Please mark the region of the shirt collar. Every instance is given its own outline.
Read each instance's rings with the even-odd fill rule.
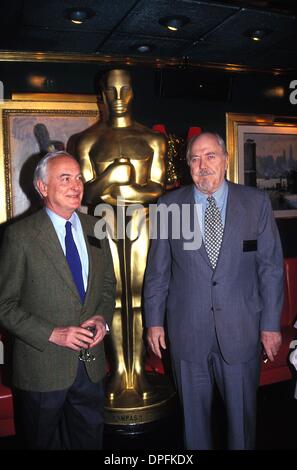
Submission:
[[[220,187],[212,194],[214,197],[217,203],[223,199],[226,193],[228,186],[226,180],[224,180]],[[208,194],[203,193],[197,189],[197,188],[194,184],[194,190],[195,200],[197,203],[201,203],[206,202],[208,195]]]
[[[53,224],[56,230],[65,232],[65,225],[67,220],[64,218],[60,216],[48,208],[45,208],[45,209]],[[76,231],[78,227],[78,220],[79,220],[78,216],[75,211],[70,218],[69,220],[74,228]]]

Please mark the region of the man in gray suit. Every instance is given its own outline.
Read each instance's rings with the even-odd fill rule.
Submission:
[[[35,170],[34,184],[44,201],[45,208],[11,225],[6,231],[0,257],[0,324],[15,336],[13,360],[13,380],[19,401],[22,421],[29,447],[40,449],[101,449],[102,443],[104,395],[103,378],[105,371],[103,339],[111,322],[115,304],[115,281],[112,260],[107,239],[99,240],[94,237],[95,218],[76,212],[80,206],[83,194],[83,185],[80,167],[76,160],[64,151],[45,155]],[[88,349],[90,354],[83,355],[79,361],[80,350]],[[94,334],[87,329],[94,327]]]
[[[182,205],[189,205],[191,222],[196,219],[202,235],[202,243],[198,249],[185,249],[186,239],[173,237],[169,229],[167,239],[159,236],[152,241],[148,259],[144,293],[148,343],[155,354],[161,358],[161,350],[166,348],[164,326],[165,309],[167,312],[167,322],[173,368],[184,414],[186,445],[188,449],[212,449],[211,424],[211,410],[214,380],[225,403],[228,425],[228,448],[233,449],[252,449],[255,443],[256,395],[259,377],[261,341],[269,360],[273,361],[281,345],[280,317],[283,300],[283,262],[281,246],[269,199],[265,193],[253,188],[230,183],[225,180],[228,157],[224,141],[216,134],[204,133],[190,141],[187,153],[188,162],[194,184],[169,193],[159,199],[159,203],[169,207],[176,204],[183,215]],[[190,221],[181,219],[181,226]]]

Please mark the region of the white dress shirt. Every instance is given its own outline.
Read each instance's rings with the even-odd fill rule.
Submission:
[[[87,289],[89,269],[89,261],[87,249],[85,240],[80,220],[75,211],[69,219],[72,225],[72,232],[75,243],[76,244],[81,261],[82,267],[82,273],[85,292]],[[66,230],[65,225],[67,220],[47,208],[45,209],[53,224],[64,254],[66,256],[65,240]]]

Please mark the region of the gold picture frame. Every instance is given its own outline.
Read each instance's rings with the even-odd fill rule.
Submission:
[[[73,95],[71,101],[68,94],[64,101],[62,95],[56,95],[57,101],[51,101],[51,95],[43,95],[42,101],[35,101],[31,95],[31,100],[24,99],[20,100],[16,99],[0,103],[0,223],[25,213],[30,207],[30,195],[32,191],[32,180],[34,168],[42,152],[42,139],[48,138],[54,148],[64,148],[69,149],[69,144],[73,145],[76,135],[98,122],[100,114],[96,98],[91,101],[79,101],[79,96]]]
[[[257,187],[266,191],[270,197],[275,216],[279,218],[297,217],[297,117],[288,116],[240,114],[236,113],[226,113],[226,140],[229,157],[229,164],[227,176],[230,181]]]

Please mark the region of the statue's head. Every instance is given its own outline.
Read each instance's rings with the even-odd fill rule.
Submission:
[[[131,77],[128,71],[119,69],[115,69],[106,73],[101,80],[101,84],[103,96],[105,102],[108,106],[110,111],[112,115],[122,116],[129,112],[131,103],[133,98],[133,93],[131,81]]]

